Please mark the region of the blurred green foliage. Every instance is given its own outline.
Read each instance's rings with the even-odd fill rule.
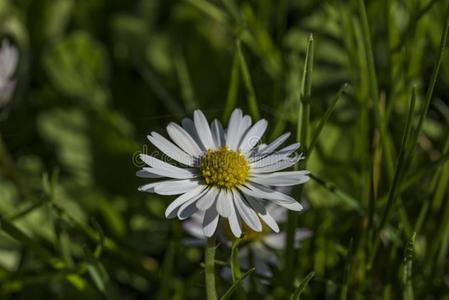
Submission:
[[[295,290],[289,290],[292,281],[304,299],[449,299],[449,205],[448,201],[449,165],[446,161],[449,148],[449,55],[444,55],[429,111],[415,145],[409,145],[410,153],[389,218],[380,232],[381,241],[376,255],[370,258],[376,228],[380,223],[392,184],[385,151],[381,146],[381,126],[386,129],[385,140],[391,150],[393,168],[398,158],[413,85],[417,88],[417,104],[411,120],[414,129],[422,111],[446,22],[447,0],[403,0],[365,1],[370,37],[365,35],[359,1],[279,0],[238,1],[226,0],[143,0],[129,1],[107,0],[0,0],[0,36],[10,38],[20,49],[20,64],[16,75],[18,82],[13,101],[0,114],[0,299],[201,299],[205,297],[202,265],[202,248],[186,246],[179,221],[165,219],[163,213],[170,199],[136,192],[141,181],[134,177],[139,165],[136,156],[150,131],[163,132],[167,122],[180,120],[200,107],[210,119],[223,117],[235,106],[268,119],[271,139],[285,131],[296,131],[298,119],[298,100],[308,35],[314,34],[315,54],[311,102],[311,129],[316,127],[344,82],[350,84],[322,131],[307,166],[316,179],[306,185],[302,199],[311,207],[299,217],[299,225],[313,230],[313,237],[302,244],[294,274],[289,278],[276,276],[265,286],[256,275],[249,295],[272,299],[287,299]],[[373,51],[377,85],[372,85],[373,76],[366,53]],[[230,249],[221,245],[217,259],[229,263]],[[227,279],[218,278],[218,289],[221,295],[232,285]],[[383,123],[376,122],[376,108],[384,115]],[[365,37],[373,45],[369,50]]]

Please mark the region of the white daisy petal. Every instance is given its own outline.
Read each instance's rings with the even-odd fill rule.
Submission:
[[[311,172],[307,171],[289,171],[285,172],[278,172],[267,174],[254,174],[247,179],[250,181],[255,182],[263,185],[276,186],[288,186],[301,184],[306,182],[310,179],[307,175]]]
[[[162,195],[178,195],[187,192],[201,184],[195,180],[166,180],[149,184],[142,187],[147,187],[153,189],[145,191],[156,193]]]
[[[302,158],[298,156],[296,157],[290,157],[272,164],[261,167],[256,167],[251,169],[250,172],[251,174],[266,173],[270,173],[285,169],[295,165],[295,164]]]
[[[184,193],[194,188],[199,185],[199,181],[189,180],[165,180],[163,181],[155,182],[143,185],[138,188],[139,191],[157,193],[163,195],[176,195]],[[156,192],[156,187],[158,189]]]
[[[226,145],[232,150],[237,150],[238,144],[240,140],[239,135],[240,129],[240,125],[242,121],[242,111],[239,109],[235,109],[231,115],[227,130],[227,132]]]
[[[247,182],[246,186],[239,186],[238,188],[246,195],[253,196],[251,197],[266,199],[291,210],[297,211],[301,211],[303,209],[302,205],[293,198],[287,195],[274,190],[263,186],[258,184]]]
[[[246,201],[247,200],[243,199],[239,191],[235,189],[232,189],[235,207],[236,207],[238,212],[240,216],[247,225],[253,230],[257,232],[263,231],[262,230],[262,226],[258,217],[255,211],[249,205]]]
[[[185,165],[193,167],[195,165],[193,157],[182,150],[177,146],[167,139],[161,135],[153,131],[150,136],[149,134],[147,137],[151,143],[165,154],[171,158]]]
[[[252,149],[249,156],[250,156],[250,157],[255,155],[259,153],[264,150],[267,146],[268,145],[263,143],[258,145]]]
[[[203,211],[208,209],[212,206],[214,206],[217,197],[219,193],[219,189],[215,187],[211,186],[213,187],[210,187],[206,194],[200,199],[196,202],[196,205],[198,209]]]
[[[262,119],[263,120],[260,120],[249,129],[242,140],[239,148],[243,153],[247,153],[256,146],[265,132],[268,124],[266,120]]]
[[[199,214],[195,214],[189,220],[182,223],[182,227],[187,233],[191,235],[197,239],[204,240],[205,236],[204,237],[203,229],[201,225],[201,221],[196,218]]]
[[[286,232],[282,232],[278,234],[269,234],[263,238],[263,243],[265,244],[272,249],[281,250],[285,249],[286,243]],[[301,242],[306,239],[310,237],[313,233],[311,231],[306,229],[299,228],[295,230],[294,239],[294,248],[299,248]]]
[[[228,220],[230,227],[231,231],[234,235],[237,238],[241,236],[242,232],[239,218],[236,211],[234,204],[231,197],[230,206],[230,212]]]
[[[260,202],[261,201],[257,199],[250,196],[245,196],[246,199],[253,209],[258,213],[259,217],[263,220],[265,224],[269,227],[275,232],[279,232],[279,227],[275,219],[268,211]]]
[[[0,79],[10,79],[15,71],[18,63],[19,53],[17,49],[14,45],[11,45],[9,41],[5,39],[4,39],[1,46],[0,51]]]
[[[207,186],[201,186],[201,185],[192,189],[176,198],[175,200],[170,203],[165,212],[165,216],[168,218],[173,218],[175,217],[180,206],[192,199],[199,196],[203,192],[206,187]]]
[[[198,144],[187,131],[176,123],[170,123],[167,127],[167,131],[171,139],[182,149],[196,158],[200,156],[203,152]]]
[[[176,179],[193,179],[199,176],[197,174],[195,169],[185,169],[181,171],[177,171],[162,169],[147,167],[146,167],[141,170],[149,174],[153,174],[156,176],[171,178]]]
[[[184,118],[181,123],[182,127],[183,128],[187,131],[194,140],[203,151],[207,150],[202,143],[200,138],[199,137],[195,127],[195,125],[192,119],[188,118]]]
[[[216,207],[219,214],[223,217],[227,218],[230,216],[231,210],[232,198],[232,194],[225,189],[221,189],[218,194],[216,200]]]
[[[248,159],[250,162],[251,167],[256,168],[267,166],[287,158],[295,151],[299,148],[300,144],[299,143],[295,143],[284,148],[270,155],[264,156],[265,157],[255,156],[251,157]]]
[[[143,168],[147,171],[155,174],[173,178],[184,179],[197,177],[195,169],[184,168],[180,168],[167,163],[160,160],[154,157],[144,154],[140,154],[140,159],[148,165],[153,168]]]
[[[283,143],[287,140],[290,135],[290,132],[288,132],[275,139],[275,140],[264,148],[259,152],[259,155],[269,154],[273,152]]]
[[[284,232],[280,232],[282,233],[274,234],[269,234],[263,238],[263,243],[267,245],[269,247],[276,250],[280,250],[285,249],[286,241],[286,233]]]
[[[225,133],[221,123],[219,120],[216,119],[212,122],[211,127],[212,135],[215,142],[215,145],[218,147],[216,148],[220,148],[224,146],[226,142],[225,139]]]
[[[203,221],[203,232],[206,237],[211,237],[215,233],[218,223],[219,219],[219,215],[215,207],[216,206],[211,206],[210,208],[206,210]]]
[[[190,199],[180,206],[177,212],[177,215],[180,220],[184,220],[190,217],[197,212],[198,212],[198,208],[196,207],[196,203],[199,199],[203,197],[207,191],[207,187],[202,190],[202,192],[195,196]]]
[[[251,126],[252,124],[252,120],[250,116],[249,115],[245,115],[244,117],[243,115],[242,121],[240,124],[239,135],[240,133],[239,140],[239,145],[241,141],[241,140]]]
[[[266,208],[267,210],[270,214],[276,221],[276,222],[283,223],[287,221],[288,215],[288,210],[287,210],[283,207],[271,203],[269,204],[268,204]]]
[[[216,147],[209,125],[209,124],[206,118],[203,113],[199,110],[195,110],[194,113],[194,124],[199,137],[202,142],[203,145],[208,149],[215,149]]]
[[[143,170],[140,170],[136,172],[136,176],[138,177],[145,178],[162,178],[166,176],[163,176],[151,173],[147,171]]]

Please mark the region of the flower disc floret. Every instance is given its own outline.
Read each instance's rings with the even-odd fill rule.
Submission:
[[[210,185],[214,185],[218,187],[230,189],[241,184],[245,183],[249,173],[249,165],[245,156],[239,151],[232,151],[227,147],[223,147],[217,150],[213,150],[209,149],[202,157],[200,161],[200,170],[206,184]]]

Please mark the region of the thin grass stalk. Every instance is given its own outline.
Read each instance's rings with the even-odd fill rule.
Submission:
[[[205,251],[205,276],[206,290],[207,300],[217,300],[217,296],[215,278],[215,251],[216,247],[215,243],[216,239],[214,235],[213,237],[207,239],[207,243]]]
[[[237,51],[239,60],[239,64],[244,85],[247,91],[247,99],[251,116],[255,119],[260,119],[260,114],[257,100],[250,73],[244,56],[242,51],[241,44],[240,40],[237,40]]]
[[[225,109],[222,118],[223,122],[226,122],[229,118],[233,109],[235,108],[237,100],[238,89],[239,85],[239,74],[240,76],[239,69],[239,59],[238,52],[237,48],[233,58],[233,62],[231,70],[228,91],[226,101]]]
[[[297,138],[301,143],[304,154],[307,155],[307,147],[309,126],[310,110],[310,106],[309,101],[310,101],[312,81],[313,65],[313,36],[310,35],[307,47],[303,77],[299,102]],[[294,248],[294,238],[298,220],[298,213],[289,211],[287,225],[286,250],[286,256],[284,270],[286,278],[291,278],[292,272],[295,268],[296,262],[297,252]],[[298,199],[301,199],[303,189],[302,184],[298,190]],[[293,286],[290,279],[288,287],[289,289]],[[305,167],[305,162],[304,164],[300,167]]]
[[[333,99],[328,107],[325,112],[319,123],[313,133],[310,144],[309,143],[308,151],[306,159],[307,161],[310,157],[312,152],[316,145],[318,141],[318,137],[320,136],[321,132],[328,121],[331,115],[334,110],[337,103],[341,98],[342,96],[346,91],[349,86],[346,82],[340,89],[337,93],[337,94]]]
[[[423,110],[422,110],[413,136],[411,140],[411,146],[417,145],[418,139],[425,119],[428,113],[434,90],[443,58],[444,48],[445,50],[449,28],[449,4],[448,6],[445,19],[444,29],[442,32],[440,43],[439,50],[436,63],[434,66],[428,88],[426,93]]]
[[[411,128],[412,118],[415,106],[416,100],[416,89],[413,87],[409,109],[406,121],[404,132],[402,137],[400,149],[392,183],[388,194],[387,203],[381,218],[380,224],[375,232],[374,237],[375,238],[374,247],[371,254],[369,264],[370,268],[377,251],[380,242],[380,238],[379,236],[387,221],[391,213],[391,210],[398,194],[398,189],[400,185],[400,182],[404,168],[405,159],[407,155],[407,150],[411,147],[407,147],[409,138],[411,134]]]
[[[361,20],[361,27],[363,40],[365,51],[365,57],[367,61],[367,68],[369,80],[369,90],[374,109],[375,122],[380,135],[380,140],[385,157],[386,169],[389,180],[392,181],[394,170],[393,158],[386,129],[387,125],[385,121],[384,114],[381,108],[380,96],[379,96],[377,75],[375,67],[374,54],[371,42],[371,37],[369,24],[364,0],[358,0],[358,7]]]

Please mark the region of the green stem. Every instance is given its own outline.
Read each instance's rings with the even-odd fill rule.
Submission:
[[[215,235],[207,240],[207,245],[205,251],[205,276],[206,288],[207,300],[216,300],[217,298],[216,288],[215,281],[215,267],[214,263],[215,255]]]
[[[298,118],[297,133],[297,139],[301,144],[303,154],[307,156],[308,152],[308,142],[310,113],[310,102],[312,81],[314,50],[313,43],[313,36],[310,35],[307,46],[304,69],[300,92]],[[297,251],[294,247],[294,238],[296,229],[298,222],[298,213],[289,210],[287,222],[287,229],[284,276],[286,280],[292,277],[292,273],[295,269],[297,257]],[[303,192],[303,186],[301,185],[298,190],[297,198],[300,199]],[[288,289],[291,289],[293,281],[289,280]],[[301,168],[305,168],[305,160],[300,166]],[[294,168],[298,171],[298,165]]]

